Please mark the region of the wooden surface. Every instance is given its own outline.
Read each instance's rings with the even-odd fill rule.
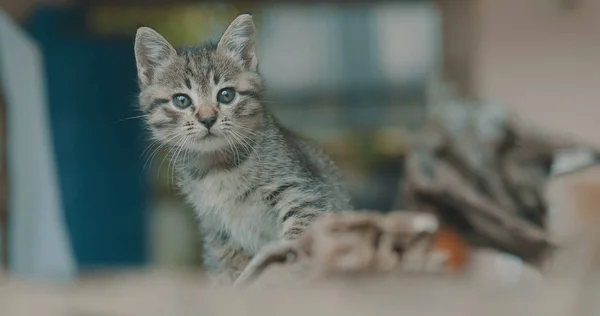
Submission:
[[[326,280],[319,284],[305,285],[288,285],[253,291],[246,291],[206,287],[198,275],[167,273],[117,275],[106,280],[88,280],[76,285],[62,286],[45,286],[13,281],[0,281],[0,315],[9,316],[42,315],[46,316],[85,315],[109,316],[142,315],[146,316],[185,315],[258,315],[332,315],[445,315],[469,316],[484,315],[489,316],[502,315],[555,316],[574,315],[574,292],[572,287],[564,283],[549,283],[543,286],[529,286],[517,285],[497,287],[459,279],[416,277],[397,278],[376,276]]]

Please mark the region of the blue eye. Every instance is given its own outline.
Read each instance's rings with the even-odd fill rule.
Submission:
[[[180,109],[185,109],[191,106],[192,103],[190,97],[184,94],[176,94],[175,96],[174,94],[172,101],[175,107],[179,108]]]
[[[234,89],[232,88],[224,88],[219,91],[217,95],[217,102],[223,104],[229,104],[235,99],[236,93]]]

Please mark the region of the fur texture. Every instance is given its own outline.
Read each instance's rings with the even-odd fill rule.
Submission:
[[[161,35],[149,28],[139,28],[136,38],[135,50],[140,88],[139,103],[154,137],[172,152],[172,161],[178,173],[178,185],[198,214],[205,239],[205,264],[210,270],[235,278],[255,254],[268,243],[298,237],[315,218],[325,212],[350,209],[349,196],[342,185],[335,166],[325,153],[311,142],[298,136],[282,127],[261,101],[263,88],[254,47],[255,28],[250,15],[241,15],[236,18],[225,32],[217,45],[206,44],[198,47],[175,50]]]

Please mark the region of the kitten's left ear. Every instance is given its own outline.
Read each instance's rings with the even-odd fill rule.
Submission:
[[[142,27],[137,30],[134,47],[136,63],[138,74],[138,79],[141,86],[147,86],[152,80],[156,69],[166,64],[177,54],[174,48],[170,45],[166,39],[153,29],[146,27]]]
[[[249,70],[253,71],[257,71],[258,64],[258,60],[255,53],[255,46],[254,42],[255,26],[251,14],[242,14],[237,17],[229,26],[221,38],[218,44],[218,50],[231,54],[233,57],[241,61],[244,66]]]

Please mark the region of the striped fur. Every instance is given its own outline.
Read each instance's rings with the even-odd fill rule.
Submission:
[[[350,209],[349,196],[342,185],[335,166],[325,153],[310,141],[302,138],[285,129],[261,103],[262,86],[253,46],[254,23],[249,15],[241,15],[233,22],[217,45],[208,45],[175,51],[159,34],[148,28],[140,28],[136,40],[136,56],[140,86],[139,102],[155,139],[173,152],[172,159],[178,173],[177,185],[198,214],[205,239],[205,264],[211,270],[234,278],[266,243],[284,239],[294,239],[318,216],[325,212]],[[202,107],[213,107],[217,114],[217,121],[209,130],[199,123],[198,110]],[[218,91],[223,88],[233,88],[237,93],[231,105],[219,104],[216,100]],[[187,94],[192,101],[192,106],[181,110],[172,103],[173,94]]]

